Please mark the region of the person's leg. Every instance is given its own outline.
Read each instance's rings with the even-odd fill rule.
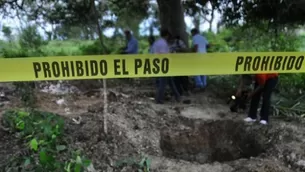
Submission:
[[[166,79],[167,78],[162,77],[158,78],[158,85],[157,89],[158,87],[156,101],[158,103],[163,103],[164,99],[165,90],[166,84]]]
[[[181,77],[179,76],[175,76],[177,77],[173,77],[173,78],[176,88],[180,95],[182,95],[183,90],[182,89]]]
[[[182,87],[185,93],[188,94],[189,92],[189,77],[187,76],[182,76],[181,79]]]
[[[263,101],[261,111],[260,113],[261,119],[260,119],[262,124],[267,124],[269,121],[269,115],[271,100],[271,98],[273,90],[277,84],[278,80],[278,78],[274,78],[267,80],[263,91]]]
[[[262,92],[262,91],[254,95],[253,96],[251,100],[250,107],[248,115],[248,118],[245,119],[246,122],[252,122],[256,121],[257,117],[257,111],[259,104]],[[258,86],[257,82],[256,84],[255,82],[255,88],[254,88],[255,90]]]
[[[195,84],[197,88],[203,88],[204,85],[203,84],[201,76],[197,76],[193,77],[195,78]]]
[[[155,85],[158,89],[159,82],[159,78],[157,78],[159,77],[155,78]]]
[[[170,86],[171,90],[174,95],[176,100],[179,101],[180,99],[180,95],[178,91],[174,82],[174,81],[173,77],[169,77],[167,78],[168,82],[169,86]]]
[[[203,75],[202,77],[201,75],[201,79],[203,84],[203,88],[205,88],[207,85],[207,76]]]

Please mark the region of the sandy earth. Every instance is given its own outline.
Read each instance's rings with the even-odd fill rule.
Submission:
[[[191,104],[169,102],[163,105],[156,105],[152,99],[154,91],[151,87],[134,85],[130,86],[120,84],[120,86],[112,87],[108,91],[109,103],[109,115],[107,115],[108,129],[108,135],[103,134],[103,105],[102,96],[99,90],[81,92],[77,94],[59,95],[37,92],[38,102],[38,109],[58,113],[66,118],[66,134],[71,140],[71,148],[83,150],[89,159],[93,161],[94,168],[98,171],[136,171],[128,167],[116,168],[115,163],[131,157],[140,158],[142,154],[148,157],[151,161],[151,171],[158,172],[288,172],[305,171],[305,128],[302,122],[281,120],[273,118],[269,126],[262,126],[258,124],[249,125],[242,122],[244,115],[230,113],[226,100],[217,98],[213,92],[208,90],[203,93],[197,93],[184,99],[191,99]],[[3,166],[10,156],[20,150],[17,141],[6,132],[0,129],[0,166]],[[2,104],[1,113],[9,108],[21,106],[17,97],[9,96],[10,100],[9,104]],[[80,124],[76,124],[72,119],[78,119],[81,117]],[[65,100],[59,106],[57,102],[61,99]]]

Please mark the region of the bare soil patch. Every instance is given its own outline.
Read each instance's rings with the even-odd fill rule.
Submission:
[[[213,92],[207,91],[184,98],[191,100],[191,104],[177,104],[173,102],[169,102],[163,105],[156,105],[152,99],[154,89],[150,87],[138,86],[131,88],[127,85],[121,85],[117,87],[113,87],[109,93],[110,97],[108,121],[109,132],[106,136],[103,132],[103,124],[102,120],[103,104],[100,91],[88,94],[57,96],[44,93],[37,93],[40,98],[38,109],[57,113],[65,117],[65,133],[70,149],[78,149],[85,153],[88,158],[92,160],[96,171],[134,171],[133,167],[127,166],[117,167],[116,163],[131,158],[140,160],[143,155],[151,160],[151,171],[178,172],[200,172],[204,171],[211,172],[247,172],[251,171],[268,172],[288,172],[305,170],[305,138],[304,125],[295,121],[289,122],[273,119],[269,126],[262,126],[258,124],[248,125],[241,122],[244,115],[229,113],[229,107],[225,104],[226,100],[218,99]],[[17,140],[13,134],[0,129],[0,168],[9,165],[9,161],[12,157],[24,152],[24,145]],[[20,107],[20,103],[12,102],[1,109],[2,112],[9,108]],[[57,99],[65,99],[68,103],[61,105],[55,104]],[[71,119],[78,119],[80,123],[76,123]],[[70,108],[69,114],[65,109]],[[19,100],[14,97],[10,100]]]

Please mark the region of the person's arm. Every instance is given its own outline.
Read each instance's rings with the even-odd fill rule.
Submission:
[[[255,90],[251,92],[248,96],[248,98],[252,98],[251,97],[259,92],[263,89],[266,82],[266,80],[267,80],[265,75],[259,75],[259,77],[256,77],[256,81],[258,84],[258,85]]]
[[[177,52],[186,52],[187,51],[186,46],[182,40],[177,40],[177,42],[176,42],[179,48],[177,48]]]
[[[198,39],[195,38],[197,37],[193,37],[192,40],[192,49],[191,47],[192,52],[197,52],[198,50],[198,43],[199,45]]]

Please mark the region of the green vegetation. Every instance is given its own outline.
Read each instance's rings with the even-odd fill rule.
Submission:
[[[51,113],[35,111],[29,112],[17,110],[11,110],[4,113],[3,118],[3,126],[8,128],[13,133],[17,133],[17,137],[23,142],[27,151],[26,155],[19,156],[12,159],[5,171],[15,171],[18,169],[22,171],[52,171],[81,172],[92,163],[89,160],[85,158],[77,151],[72,151],[67,148],[64,132],[64,120],[59,116]],[[68,159],[63,159],[62,154],[69,154]]]

